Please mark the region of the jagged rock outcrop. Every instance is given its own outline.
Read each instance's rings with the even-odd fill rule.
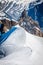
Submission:
[[[10,30],[11,27],[17,25],[17,23],[13,21],[7,20],[9,19],[3,19],[5,20],[1,20],[0,23],[1,25],[0,30],[0,34],[2,34]]]
[[[0,21],[9,29],[13,26],[17,25],[18,24],[14,21],[10,21],[9,19],[5,19]]]
[[[30,17],[26,15],[26,11],[24,10],[22,14],[22,16],[19,20],[19,25],[24,28],[24,29],[30,33],[38,36],[43,37],[43,32],[41,32],[40,28],[39,23],[35,21]],[[24,15],[24,16],[23,17],[23,15]]]
[[[5,27],[6,25],[7,29],[9,29],[13,26],[17,25],[18,24],[22,27],[28,32],[34,35],[36,35],[42,37],[43,37],[43,33],[40,29],[39,23],[38,22],[33,20],[31,17],[27,16],[26,11],[24,10],[19,20],[17,21],[19,22],[13,21],[11,21],[8,19],[1,20],[1,21],[4,25]]]

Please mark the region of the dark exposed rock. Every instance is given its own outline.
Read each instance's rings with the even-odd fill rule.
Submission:
[[[33,20],[32,18],[26,15],[26,11],[24,10],[22,14],[25,14],[23,15],[25,16],[21,15],[23,16],[19,19],[19,25],[24,28],[24,29],[30,33],[38,36],[43,37],[43,32],[41,32],[40,27],[38,22]]]
[[[1,20],[0,23],[1,24],[0,31],[0,35],[10,30],[12,26],[18,25],[17,24],[17,23],[13,21],[7,20],[9,19],[3,19],[5,20]]]
[[[39,23],[38,22],[33,20],[31,17],[27,16],[25,9],[22,14],[22,15],[18,21],[18,23],[15,22],[17,21],[11,21],[8,19],[1,20],[4,25],[5,26],[9,29],[13,26],[17,25],[18,24],[22,27],[28,32],[35,35],[42,37],[43,37],[43,33],[40,29]]]
[[[18,24],[14,21],[11,21],[7,19],[1,20],[1,22],[9,29],[13,26],[17,25]]]

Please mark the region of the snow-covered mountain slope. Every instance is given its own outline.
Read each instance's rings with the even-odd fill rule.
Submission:
[[[10,19],[18,20],[20,18],[21,14],[23,11],[24,10],[24,7],[26,9],[28,8],[29,4],[30,3],[36,0],[18,0],[18,1],[17,0],[2,0],[2,1],[0,1],[1,2],[1,4],[0,4],[0,12],[2,12],[5,13],[6,16],[8,16],[8,18],[10,18]],[[2,3],[2,2],[4,2]],[[3,4],[4,3],[4,4]],[[7,3],[7,4],[6,4]],[[3,6],[4,5],[4,6]],[[14,12],[15,12],[15,13]],[[3,16],[4,16],[4,15]]]
[[[5,57],[1,59],[0,60],[0,65],[43,65],[43,38],[42,37],[38,37],[26,32],[23,28],[17,26],[15,26],[19,28],[18,29],[12,33],[9,37],[2,45],[2,46],[6,52],[6,57]],[[25,37],[25,35],[26,35],[26,36]]]
[[[35,1],[37,0],[1,0],[0,2],[4,2],[5,3],[1,3],[0,6],[0,14],[2,12],[5,13],[5,14],[8,18],[12,20],[13,19],[14,20],[18,20],[19,19],[21,15],[25,8],[27,10],[32,8],[37,5],[41,3],[42,3],[42,1],[38,2]],[[34,5],[35,6],[33,6],[30,8],[29,9],[29,4],[35,2]],[[1,17],[0,19],[2,19]],[[4,6],[3,7],[3,5],[4,5]],[[0,16],[1,16],[2,15],[0,15]],[[4,15],[3,14],[3,16],[4,16]],[[6,18],[6,17],[5,16],[5,18]]]
[[[24,29],[20,28],[22,27],[17,27],[17,29],[9,35],[9,37],[3,42],[1,46],[3,47],[6,52],[6,54],[9,54],[14,51],[11,51],[15,49],[15,47],[19,47],[24,46],[25,41],[26,39],[26,35]],[[4,39],[3,38],[3,40],[4,40]],[[9,50],[9,51],[8,52],[8,50]]]

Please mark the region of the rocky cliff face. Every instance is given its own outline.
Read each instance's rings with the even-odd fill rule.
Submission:
[[[13,26],[17,25],[18,24],[14,21],[11,21],[7,19],[3,19],[5,20],[1,20],[1,21],[4,25],[5,26],[9,29]]]
[[[28,32],[35,35],[40,36],[41,36],[42,38],[43,34],[41,31],[38,23],[34,22],[34,20],[33,20],[29,17],[27,18],[21,18],[19,21],[19,25],[22,27]]]
[[[3,20],[1,20],[3,24],[8,28],[6,29],[10,29],[13,25],[14,26],[18,24],[22,27],[28,32],[34,35],[38,36],[43,37],[43,32],[41,30],[38,22],[33,20],[32,18],[26,15],[26,11],[24,10],[22,14],[22,15],[18,21],[18,23],[15,21],[11,21],[7,19]]]
[[[14,26],[18,24],[14,21],[11,21],[7,19],[5,19],[0,21],[1,26],[0,29],[0,33],[2,34],[10,30],[12,26]]]
[[[22,27],[28,32],[34,35],[38,36],[43,37],[43,32],[41,32],[39,24],[32,19],[32,18],[28,16],[29,17],[24,17],[19,19],[18,23],[17,23],[13,21],[6,20],[2,20],[3,24],[8,28],[6,29],[10,29],[13,25],[14,26],[18,24]]]
[[[33,20],[32,18],[26,15],[26,11],[24,9],[24,13],[23,11],[22,16],[19,20],[19,25],[24,28],[24,29],[30,33],[38,36],[43,37],[43,32],[41,32],[40,27],[38,22]],[[24,16],[23,17],[23,15],[24,15]]]

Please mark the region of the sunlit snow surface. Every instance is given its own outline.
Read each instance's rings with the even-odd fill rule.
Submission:
[[[43,65],[43,38],[42,37],[38,37],[31,34],[27,32],[22,28],[18,26],[15,26],[19,28],[13,32],[9,37],[2,45],[2,46],[4,49],[5,52],[6,50],[6,57],[5,57],[1,59],[0,60],[0,65]]]
[[[4,2],[4,4],[2,3],[2,5],[0,5],[0,12],[6,13],[4,14],[9,17],[11,19],[18,20],[20,18],[21,14],[22,13],[24,9],[28,9],[29,3],[34,2],[32,1],[37,1],[35,0],[17,0],[19,1],[15,0],[1,0],[0,1],[1,2]],[[2,15],[4,16],[3,13]],[[6,4],[5,2],[6,1]],[[1,15],[0,14],[0,16],[1,16]]]
[[[26,10],[33,8],[33,6],[30,8],[29,8],[29,4],[33,2],[35,2],[34,6],[35,6],[42,3],[43,1],[41,0],[41,1],[37,3],[36,0],[5,0],[0,0],[0,2],[2,2],[4,2],[4,6],[3,7],[3,3],[2,4],[1,6],[0,4],[0,12],[6,13],[5,14],[8,18],[12,20],[12,19],[17,21],[18,19],[19,21],[19,17],[20,18],[22,13],[25,8]],[[1,20],[3,18],[1,17],[0,17]],[[5,15],[1,13],[3,16]],[[5,2],[5,1],[6,1],[6,5]],[[1,15],[0,14],[0,16],[1,16]],[[6,17],[5,16],[5,18],[6,18]]]

